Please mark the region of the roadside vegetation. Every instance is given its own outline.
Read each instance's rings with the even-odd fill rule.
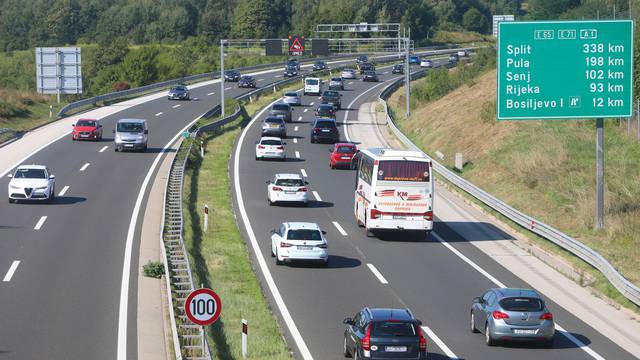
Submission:
[[[605,257],[628,279],[640,285],[640,144],[635,137],[635,125],[627,132],[627,121],[605,120],[605,147],[606,151],[605,180],[605,230],[594,231],[595,191],[595,122],[590,120],[570,121],[496,121],[496,73],[488,61],[486,66],[468,78],[459,73],[460,67],[447,72],[434,72],[431,77],[415,82],[411,118],[404,119],[404,90],[400,89],[391,96],[389,103],[401,130],[417,145],[432,156],[438,150],[445,155],[444,164],[453,169],[454,153],[461,152],[466,162],[461,175],[483,189],[516,208],[551,225],[581,241]],[[640,309],[618,293],[598,271],[546,240],[527,233],[538,245],[563,256],[580,269],[591,275],[595,281],[591,286],[607,296],[636,311]],[[447,95],[441,92],[440,88],[448,89]],[[439,83],[430,86],[430,81]]]

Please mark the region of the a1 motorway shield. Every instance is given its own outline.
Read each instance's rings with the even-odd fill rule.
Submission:
[[[598,117],[630,117],[632,113],[633,79],[633,22],[629,20],[603,20],[599,21],[557,21],[501,22],[498,25],[497,120],[593,118]]]

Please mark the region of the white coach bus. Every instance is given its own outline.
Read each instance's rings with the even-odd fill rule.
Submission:
[[[360,150],[357,157],[357,168],[354,211],[358,225],[365,227],[367,236],[373,236],[374,230],[407,230],[422,231],[429,233],[433,227],[433,212],[434,186],[431,161],[421,152],[377,148]]]

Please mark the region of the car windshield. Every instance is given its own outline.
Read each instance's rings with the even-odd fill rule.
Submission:
[[[117,122],[117,132],[122,132],[139,133],[143,131],[144,127],[142,123],[121,122]]]
[[[280,140],[272,139],[261,140],[261,145],[266,145],[277,146],[282,145],[282,142]]]
[[[416,336],[416,329],[413,323],[409,322],[389,321],[378,321],[373,323],[373,326],[371,334],[373,336],[381,337],[386,336],[394,336],[409,337]]]
[[[371,71],[366,71],[365,70],[364,75],[375,75],[375,72]]]
[[[342,71],[348,73],[352,73],[355,71],[352,69],[346,69]]]
[[[334,82],[342,82],[342,79],[340,78],[331,78],[331,81]]]
[[[334,109],[332,105],[322,104],[324,105],[319,106],[318,109],[319,112],[333,112]]]
[[[334,121],[317,121],[315,125],[316,128],[335,128],[336,126]]]
[[[287,240],[307,240],[318,241],[322,240],[321,234],[319,230],[311,229],[290,229],[287,234]]]
[[[289,110],[289,106],[285,104],[275,104],[272,106],[272,110],[281,111],[287,111]]]
[[[96,121],[92,120],[79,120],[76,124],[76,126],[83,127],[95,127],[96,125]]]
[[[174,87],[170,90],[173,91],[186,91],[186,88],[185,87],[177,86],[175,87]]]
[[[355,152],[355,148],[350,146],[339,146],[336,151],[336,152],[341,153],[350,154]]]
[[[319,80],[315,79],[307,79],[306,81],[305,79],[305,84],[308,85],[314,85],[314,86],[319,84]]]
[[[381,181],[404,181],[425,182],[429,182],[429,163],[427,162],[396,160],[385,160],[379,162],[378,173],[377,179]]]
[[[296,97],[299,95],[296,93],[285,93],[285,96],[288,97]]]
[[[524,312],[539,312],[543,310],[544,306],[543,301],[537,298],[519,297],[512,297],[500,300],[499,304],[503,309],[507,311]]]
[[[275,184],[275,185],[284,186],[288,186],[292,187],[297,186],[304,186],[304,181],[303,183],[302,179],[278,179]]]
[[[322,66],[324,65],[324,62],[319,61],[315,63],[315,65]]]
[[[325,91],[323,95],[325,97],[335,97],[339,96],[339,93],[335,91]]]
[[[265,123],[283,124],[284,124],[284,122],[282,118],[267,118],[266,120],[265,118]]]
[[[15,178],[34,179],[46,179],[46,173],[44,169],[26,169],[22,168],[24,169],[19,169],[15,172],[14,176]]]
[[[232,76],[238,75],[239,73],[238,71],[234,70],[229,70],[231,71],[227,71],[226,74]]]
[[[251,81],[253,78],[249,76],[242,76],[242,78],[240,78],[244,81]]]

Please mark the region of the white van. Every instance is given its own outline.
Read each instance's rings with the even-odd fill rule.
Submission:
[[[311,94],[319,95],[322,93],[321,86],[321,82],[320,78],[314,78],[308,77],[310,78],[305,78],[304,83],[304,95]]]

